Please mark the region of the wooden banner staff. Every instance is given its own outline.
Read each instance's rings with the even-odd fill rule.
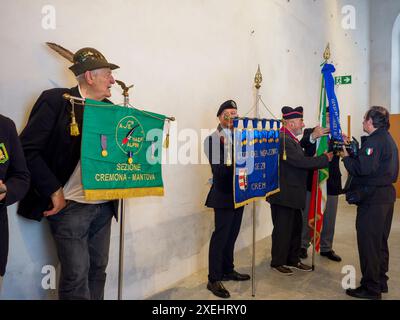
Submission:
[[[252,296],[255,297],[255,259],[256,251],[255,253],[256,247],[255,248],[256,236],[256,202],[252,202],[252,232],[253,230],[252,239]],[[259,90],[261,86],[262,79],[262,75],[260,70],[260,66],[258,64],[258,68],[254,79],[254,84],[256,91],[256,95],[255,114],[256,118],[260,118],[259,109],[259,100],[260,96],[259,94]]]

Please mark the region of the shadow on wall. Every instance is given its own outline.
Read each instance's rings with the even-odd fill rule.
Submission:
[[[13,210],[9,210],[10,232],[10,246],[9,261],[3,283],[3,287],[0,292],[0,299],[54,299],[56,296],[56,290],[46,289],[42,287],[42,280],[49,272],[42,273],[44,266],[53,266],[57,269],[58,261],[57,254],[47,221],[45,220],[40,223],[23,218],[16,214],[16,205]]]
[[[167,272],[181,266],[175,264],[200,255],[202,249],[208,246],[213,228],[214,222],[212,211],[207,210],[187,216],[177,218],[155,225],[131,232],[126,232],[125,237],[124,276],[124,297],[127,299],[141,299],[148,295],[160,290],[159,285],[156,281],[156,276]],[[110,255],[110,264],[107,271],[108,275],[108,291],[106,287],[107,298],[112,299],[118,283],[118,248],[117,241],[113,239]],[[196,260],[199,266],[194,269],[198,270],[205,267],[207,259],[200,261]],[[167,286],[190,274],[181,274],[179,279],[171,278]],[[114,224],[113,233],[119,226],[120,225]],[[194,271],[190,269],[190,273]]]

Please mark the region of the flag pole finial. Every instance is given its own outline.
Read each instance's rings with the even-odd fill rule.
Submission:
[[[260,65],[258,65],[258,68],[254,78],[255,86],[256,89],[260,89],[262,80],[262,75],[260,69]]]
[[[326,62],[329,58],[330,59],[331,54],[330,49],[330,44],[328,43],[325,50],[323,54],[323,58],[325,59]]]

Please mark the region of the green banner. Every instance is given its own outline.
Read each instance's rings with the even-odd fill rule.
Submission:
[[[127,107],[86,99],[84,110],[82,137],[82,148],[81,157],[83,189],[87,200],[109,200],[153,195],[158,196],[163,196],[163,186],[161,165],[162,145],[162,138],[165,116],[158,114]]]

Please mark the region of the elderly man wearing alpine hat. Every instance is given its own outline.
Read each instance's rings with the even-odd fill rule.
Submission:
[[[40,221],[43,217],[47,217],[56,246],[61,266],[61,272],[58,290],[59,299],[103,299],[110,240],[111,218],[117,214],[117,201],[86,201],[83,193],[80,161],[81,153],[81,138],[83,111],[83,105],[73,105],[63,98],[63,94],[100,101],[106,101],[111,95],[110,89],[115,81],[111,72],[119,66],[109,63],[99,51],[93,48],[82,48],[73,55],[73,64],[70,68],[76,77],[79,86],[72,88],[57,88],[44,91],[40,96],[33,107],[27,124],[20,136],[28,167],[31,173],[31,184],[27,196],[20,202],[18,213],[27,218]]]

